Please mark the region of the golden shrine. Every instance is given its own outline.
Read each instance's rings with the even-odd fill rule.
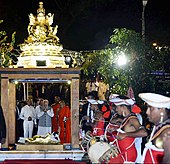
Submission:
[[[29,18],[28,32],[29,36],[25,39],[24,43],[20,45],[22,52],[18,58],[18,64],[8,68],[0,68],[1,84],[1,103],[6,123],[7,130],[6,135],[6,142],[2,144],[2,148],[7,151],[3,151],[0,154],[0,159],[14,159],[19,157],[20,159],[24,158],[25,159],[38,158],[42,159],[49,158],[66,159],[64,158],[76,159],[80,159],[84,152],[79,149],[79,127],[78,129],[79,121],[79,90],[80,68],[68,68],[68,66],[65,62],[65,58],[62,52],[63,46],[59,43],[59,39],[56,35],[58,26],[52,27],[54,14],[49,13],[45,16],[45,10],[41,1],[39,7],[37,11],[37,17],[30,13]],[[23,84],[30,84],[30,81],[43,82],[51,83],[55,81],[55,83],[65,82],[70,81],[70,90],[71,126],[71,143],[72,150],[63,150],[63,145],[21,145],[17,145],[15,140],[16,136],[16,120],[15,116],[16,110],[16,85],[13,81],[20,81],[18,80],[24,81]],[[18,146],[18,150],[8,151],[10,144]]]
[[[28,31],[29,36],[25,39],[24,43],[20,45],[22,52],[20,56],[18,59],[17,67],[32,68],[38,67],[49,68],[55,68],[57,67],[66,68],[69,66],[65,64],[65,59],[64,54],[60,53],[63,48],[63,47],[59,42],[59,38],[55,35],[57,34],[58,24],[54,27],[52,26],[53,22],[54,14],[49,13],[45,16],[45,10],[43,7],[43,2],[39,2],[39,7],[37,10],[37,16],[36,16],[31,13],[29,15],[29,21],[30,21],[27,29]]]

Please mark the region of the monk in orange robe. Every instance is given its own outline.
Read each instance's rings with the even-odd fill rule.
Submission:
[[[64,101],[60,101],[60,109],[58,113],[59,120],[60,136],[59,135],[61,142],[61,144],[66,143],[71,143],[71,114],[69,106],[66,105]]]
[[[53,108],[54,114],[53,118],[52,119],[52,131],[54,132],[58,132],[58,126],[59,128],[58,119],[58,112],[60,108],[60,103],[59,105],[60,99],[60,97],[59,96],[55,96],[54,101],[56,102],[50,106]]]

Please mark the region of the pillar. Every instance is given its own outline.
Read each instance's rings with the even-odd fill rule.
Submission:
[[[73,150],[75,148],[79,148],[79,125],[78,127],[79,123],[79,78],[74,78],[72,79],[71,88],[71,130],[72,142],[72,146]]]
[[[7,74],[6,76],[4,75],[2,76],[1,74],[1,104],[3,111],[3,113],[5,118],[6,126],[6,141],[3,145],[2,143],[2,148],[8,148],[9,142],[9,138],[8,140],[9,135],[7,134],[9,134],[9,130],[8,125],[9,125],[8,123],[9,117],[9,113],[8,106],[9,108],[8,103],[9,98],[8,95],[8,81],[9,83],[8,78]]]
[[[8,92],[9,96],[9,109],[8,114],[9,112],[9,117],[8,117],[10,121],[9,122],[8,128],[9,130],[8,135],[9,133],[9,144],[15,144],[16,132],[16,85],[13,83],[9,83],[9,94]]]

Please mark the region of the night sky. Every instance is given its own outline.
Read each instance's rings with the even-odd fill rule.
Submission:
[[[46,10],[46,14],[50,12],[54,14],[54,19],[53,26],[58,25],[58,32],[57,36],[60,38],[60,42],[64,48],[72,50],[84,50],[101,49],[105,47],[108,43],[110,35],[112,35],[114,28],[125,28],[132,29],[136,31],[141,33],[141,24],[142,4],[142,0],[48,0],[44,1],[44,7]],[[5,20],[1,26],[0,30],[5,30],[9,35],[16,30],[16,40],[17,44],[23,43],[24,39],[28,37],[27,28],[29,21],[28,14],[31,13],[35,14],[39,4],[39,0],[25,0],[21,1],[11,0],[0,0],[0,19]],[[148,0],[146,7],[145,13],[146,27],[146,38],[151,42],[156,42],[162,45],[170,45],[170,22],[169,1],[157,0]]]

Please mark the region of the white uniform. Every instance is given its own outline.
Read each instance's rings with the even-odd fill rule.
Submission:
[[[20,117],[20,118],[24,120],[23,124],[24,132],[24,138],[30,138],[32,137],[33,129],[33,124],[36,117],[36,115],[34,107],[32,106],[25,105],[21,110]],[[28,121],[28,117],[30,117],[33,119],[30,121]]]

